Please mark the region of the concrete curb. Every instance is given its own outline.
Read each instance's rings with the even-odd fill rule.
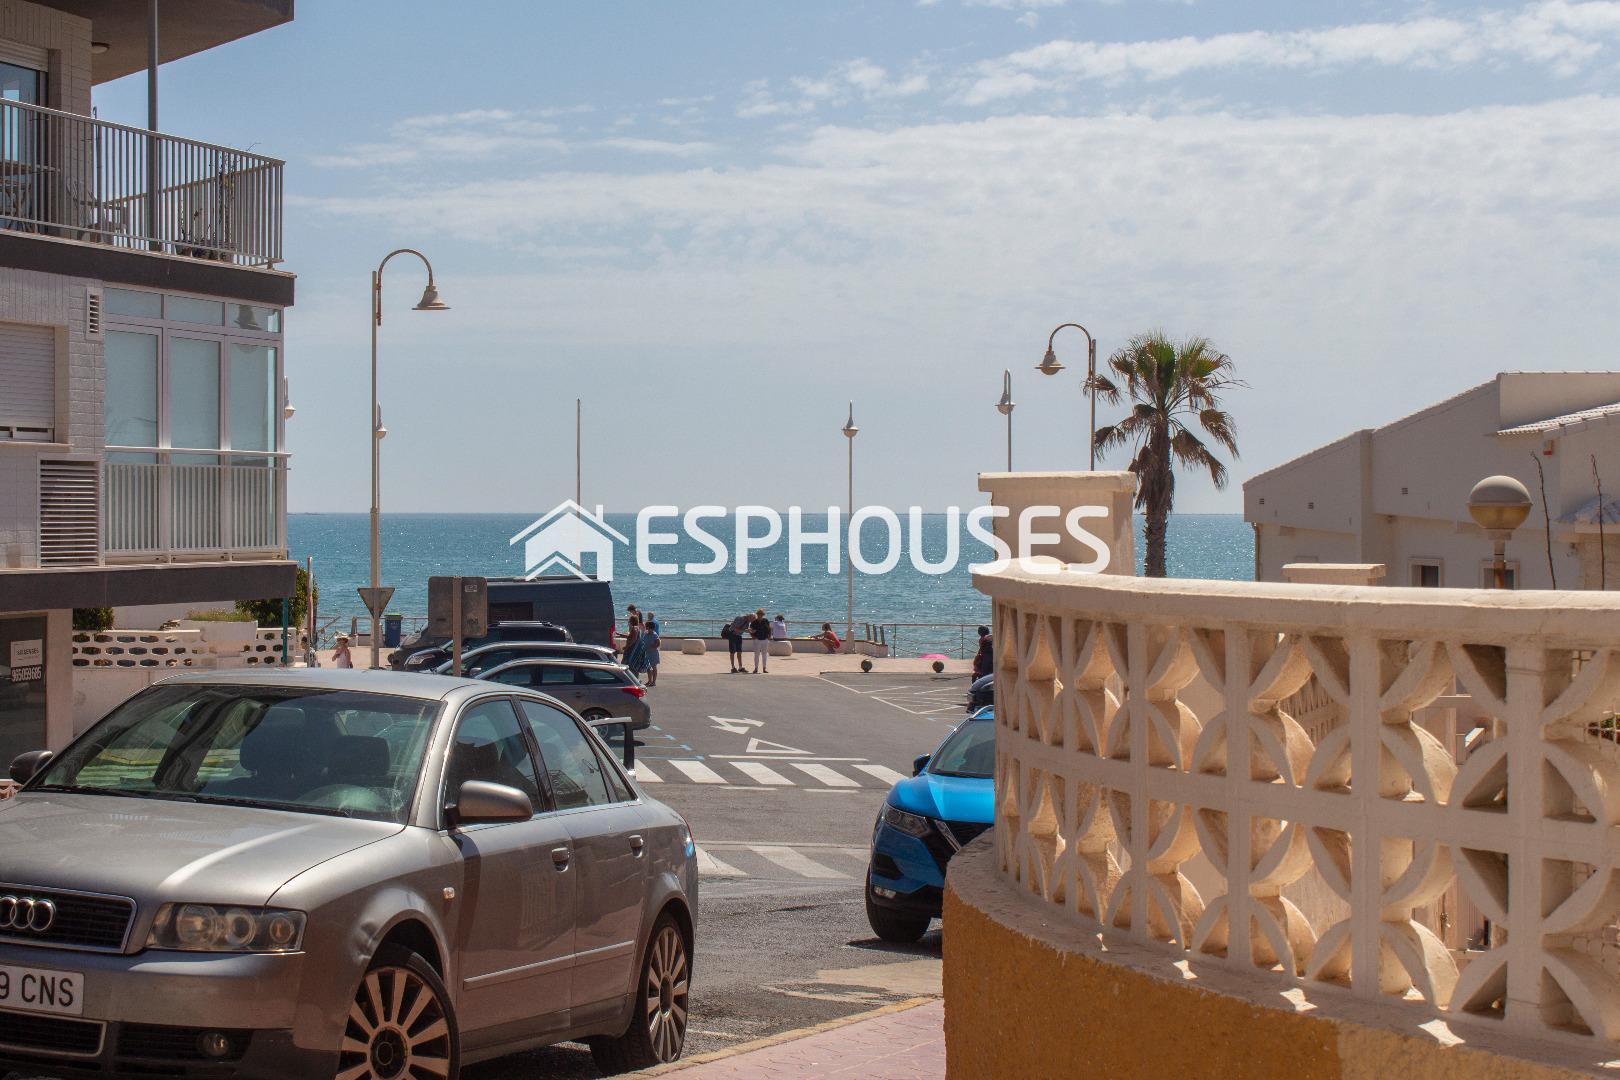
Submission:
[[[939,1001],[938,997],[916,997],[803,1028],[787,1031],[745,1043],[637,1072],[635,1076],[659,1076],[771,1047],[858,1023],[905,1011]]]

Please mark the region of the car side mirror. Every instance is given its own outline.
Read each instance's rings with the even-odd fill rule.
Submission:
[[[931,755],[924,754],[917,757],[913,763],[913,776],[920,775],[925,769],[931,759]]]
[[[10,778],[17,784],[25,784],[45,768],[55,755],[50,750],[37,750],[20,754],[12,762],[9,769]]]
[[[528,820],[533,816],[534,810],[529,795],[515,788],[493,782],[472,780],[461,784],[455,803],[447,808],[451,824],[458,827],[486,823]]]

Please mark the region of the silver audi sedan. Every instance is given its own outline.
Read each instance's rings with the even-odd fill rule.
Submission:
[[[124,704],[55,756],[37,751],[12,763],[21,791],[0,803],[0,1074],[402,1080],[454,1080],[462,1065],[561,1040],[585,1040],[605,1072],[627,1071],[677,1059],[685,1038],[698,881],[693,838],[680,815],[644,795],[580,718],[553,698],[513,686],[388,672],[300,670],[186,675],[154,685]]]

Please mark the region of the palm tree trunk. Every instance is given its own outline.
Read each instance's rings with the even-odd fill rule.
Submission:
[[[1168,519],[1173,499],[1173,481],[1169,434],[1167,429],[1155,431],[1151,437],[1153,448],[1147,473],[1140,478],[1144,488],[1145,542],[1144,576],[1162,578],[1167,576],[1166,560]]]

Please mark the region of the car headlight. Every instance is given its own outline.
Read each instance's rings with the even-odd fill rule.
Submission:
[[[902,810],[886,802],[879,820],[904,833],[919,838],[926,837],[931,831],[930,820],[926,817]]]
[[[300,950],[306,919],[305,913],[281,909],[215,906],[199,904],[165,904],[159,909],[146,947],[187,951],[241,953],[290,953]]]

